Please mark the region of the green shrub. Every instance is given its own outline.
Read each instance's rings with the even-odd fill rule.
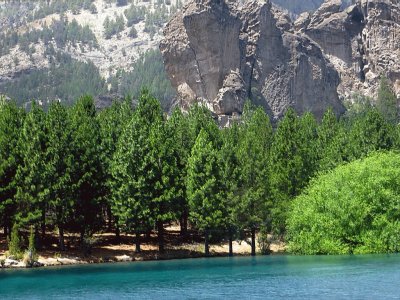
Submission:
[[[257,237],[258,247],[259,245],[260,253],[263,255],[267,255],[271,253],[270,247],[271,243],[268,237],[268,234],[266,229],[262,227]]]
[[[8,242],[8,248],[9,254],[10,256],[14,256],[17,259],[23,258],[22,257],[21,242],[19,234],[19,228],[17,224],[18,223],[14,223],[11,233],[11,238]]]
[[[362,160],[355,161],[349,164],[341,166],[329,173],[321,176],[313,181],[303,194],[294,200],[288,220],[288,230],[287,235],[289,251],[294,253],[305,254],[339,254],[382,253],[399,252],[400,246],[400,154],[388,152],[390,153],[376,153]]]
[[[27,264],[32,265],[33,265],[34,262],[37,261],[38,257],[35,244],[35,236],[34,232],[33,227],[32,225],[30,228],[30,234],[29,239],[28,250],[26,251],[25,256],[27,260]]]

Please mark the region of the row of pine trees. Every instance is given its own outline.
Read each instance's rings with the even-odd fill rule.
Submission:
[[[180,222],[182,236],[187,233],[188,225],[204,236],[207,256],[209,238],[217,233],[228,239],[232,251],[232,241],[240,236],[251,236],[252,254],[256,252],[256,231],[284,234],[291,202],[318,173],[326,172],[339,165],[363,157],[376,150],[400,149],[400,128],[374,107],[367,107],[339,120],[330,109],[319,122],[309,112],[300,117],[290,108],[282,120],[273,126],[263,109],[246,105],[242,118],[228,128],[220,129],[209,111],[201,106],[193,106],[187,114],[176,109],[170,116],[163,114],[159,101],[145,90],[140,95],[137,107],[133,109],[130,101],[116,102],[109,108],[97,112],[91,97],[82,97],[71,108],[54,101],[46,112],[34,102],[28,113],[9,100],[0,103],[0,224],[8,236],[14,224],[21,228],[34,227],[38,236],[44,237],[47,229],[54,228],[58,230],[60,250],[64,250],[64,232],[79,233],[82,242],[107,226],[113,227],[118,235],[120,231],[135,234],[136,251],[140,251],[141,235],[152,230],[157,232],[160,253],[165,251],[164,240],[165,226],[172,222]]]

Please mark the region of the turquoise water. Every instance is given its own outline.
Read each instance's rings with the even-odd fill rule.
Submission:
[[[67,267],[15,270],[0,270],[0,299],[69,299],[73,298],[92,299],[279,299],[400,299],[400,255],[354,256],[321,256],[307,257],[284,256],[196,259],[184,260],[93,265]]]

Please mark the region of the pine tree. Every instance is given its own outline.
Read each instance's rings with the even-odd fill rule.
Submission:
[[[256,230],[265,224],[269,217],[270,205],[269,181],[268,170],[268,164],[270,145],[272,134],[272,127],[268,118],[262,108],[254,110],[247,104],[244,113],[240,136],[241,136],[238,148],[238,156],[240,168],[240,179],[238,189],[238,197],[235,209],[236,218],[243,229],[250,229],[251,233],[251,254],[255,256],[255,236]]]
[[[321,172],[327,171],[332,169],[340,164],[344,161],[345,146],[345,142],[346,144],[343,122],[339,122],[332,109],[328,109],[325,113],[323,117],[322,121],[318,129],[318,144],[317,149],[319,157],[318,170]]]
[[[230,128],[226,128],[221,132],[222,138],[222,146],[219,152],[219,163],[221,171],[222,183],[222,190],[223,196],[226,202],[226,210],[227,214],[226,223],[226,228],[228,232],[229,244],[229,256],[233,256],[233,237],[239,226],[235,213],[236,198],[240,181],[241,172],[238,154],[238,146],[240,143],[240,133],[238,124],[234,123]]]
[[[398,104],[397,98],[391,86],[389,81],[386,77],[382,77],[380,83],[376,105],[377,108],[381,113],[385,119],[390,123],[395,124],[399,123],[400,111],[399,102]]]
[[[52,215],[52,221],[58,227],[59,235],[59,246],[61,251],[65,251],[64,242],[64,230],[67,224],[70,222],[74,204],[73,196],[71,187],[72,183],[73,157],[73,149],[71,148],[72,138],[72,133],[70,121],[66,107],[57,101],[51,104],[46,117],[47,147],[45,157],[45,171],[46,183],[48,191],[49,204]]]
[[[392,148],[394,143],[394,135],[393,137],[394,130],[393,126],[388,123],[380,112],[376,109],[370,109],[365,116],[361,116],[355,119],[353,123],[348,125],[351,125],[347,147],[349,160],[353,160],[361,158],[376,150],[387,150]]]
[[[27,251],[25,255],[27,261],[26,262],[29,266],[33,266],[34,262],[36,261],[38,257],[35,244],[35,235],[33,226],[30,226],[30,233],[28,243],[28,247]]]
[[[209,236],[210,230],[224,227],[226,215],[224,201],[221,192],[221,176],[218,164],[218,154],[210,135],[205,129],[201,130],[192,149],[188,163],[187,190],[190,212],[190,220],[198,229],[204,232],[205,238],[205,255],[209,256]]]
[[[72,150],[71,185],[74,202],[73,213],[73,228],[80,233],[82,244],[86,237],[90,237],[101,224],[102,218],[100,204],[101,181],[104,177],[100,157],[100,131],[98,122],[96,118],[96,111],[92,97],[84,96],[78,100],[78,101],[70,112],[70,118],[72,133],[72,141],[71,146]]]
[[[299,184],[302,180],[300,173],[303,166],[302,158],[300,154],[301,145],[298,136],[300,129],[300,122],[294,110],[290,108],[286,113],[283,119],[279,122],[278,127],[274,135],[273,142],[271,147],[270,162],[270,180],[271,190],[274,202],[273,207],[273,224],[274,230],[278,233],[284,233],[287,208],[290,204],[290,200],[300,192],[300,186]]]
[[[21,258],[22,254],[21,246],[21,242],[19,234],[19,227],[17,223],[14,223],[14,224],[11,231],[11,237],[8,244],[8,250],[10,255],[14,256],[18,259]]]
[[[187,194],[185,180],[186,180],[188,159],[190,155],[190,151],[192,146],[192,140],[189,129],[189,121],[187,116],[182,113],[180,109],[176,109],[168,120],[167,123],[168,130],[173,133],[171,148],[176,161],[176,172],[174,181],[175,191],[174,199],[175,199],[174,205],[176,213],[177,213],[181,228],[181,236],[186,237],[187,231],[189,211],[187,199]]]
[[[16,171],[21,161],[20,154],[17,147],[20,133],[24,119],[24,114],[23,110],[18,108],[15,102],[10,102],[0,99],[0,225],[4,227],[4,234],[7,236],[11,231],[11,226],[14,221],[16,210],[16,199],[15,197],[17,192]]]
[[[139,104],[131,120],[125,128],[119,140],[117,150],[114,156],[113,169],[113,175],[115,182],[116,195],[113,207],[114,214],[118,216],[120,224],[125,226],[127,231],[135,230],[136,236],[136,251],[140,252],[140,234],[151,229],[153,225],[157,225],[159,240],[159,251],[164,252],[163,237],[164,230],[163,223],[171,218],[170,203],[173,195],[170,191],[170,173],[174,163],[170,155],[170,147],[165,142],[170,139],[166,136],[161,108],[159,102],[144,89],[139,99]]]
[[[18,146],[20,150],[22,162],[18,167],[16,176],[18,184],[16,197],[18,205],[18,212],[16,216],[16,221],[21,225],[35,225],[36,229],[41,225],[42,237],[44,239],[46,222],[46,213],[48,206],[48,196],[49,192],[45,175],[45,160],[47,137],[45,125],[45,114],[42,109],[33,101],[30,112],[26,116],[20,137]]]
[[[100,127],[100,132],[101,140],[100,151],[102,167],[104,171],[104,180],[102,183],[102,192],[101,192],[104,204],[105,204],[109,222],[108,229],[111,230],[112,218],[113,218],[111,210],[113,203],[113,197],[115,196],[113,192],[114,180],[112,174],[112,165],[113,157],[117,149],[117,145],[123,129],[129,121],[132,114],[131,101],[128,97],[122,103],[118,102],[114,102],[111,107],[105,109],[98,114],[98,119]],[[118,221],[115,220],[116,237],[119,238],[119,230]]]

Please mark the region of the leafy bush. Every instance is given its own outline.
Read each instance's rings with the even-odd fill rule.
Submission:
[[[271,253],[270,247],[271,243],[268,237],[268,233],[266,229],[267,228],[261,228],[261,229],[257,237],[258,247],[259,245],[260,252],[262,255],[266,255]]]
[[[385,153],[381,152],[339,167],[327,174],[321,176],[313,181],[303,194],[294,200],[288,220],[288,228],[289,252],[304,254],[316,254],[381,253],[398,252],[400,248],[400,154],[391,152]]]

